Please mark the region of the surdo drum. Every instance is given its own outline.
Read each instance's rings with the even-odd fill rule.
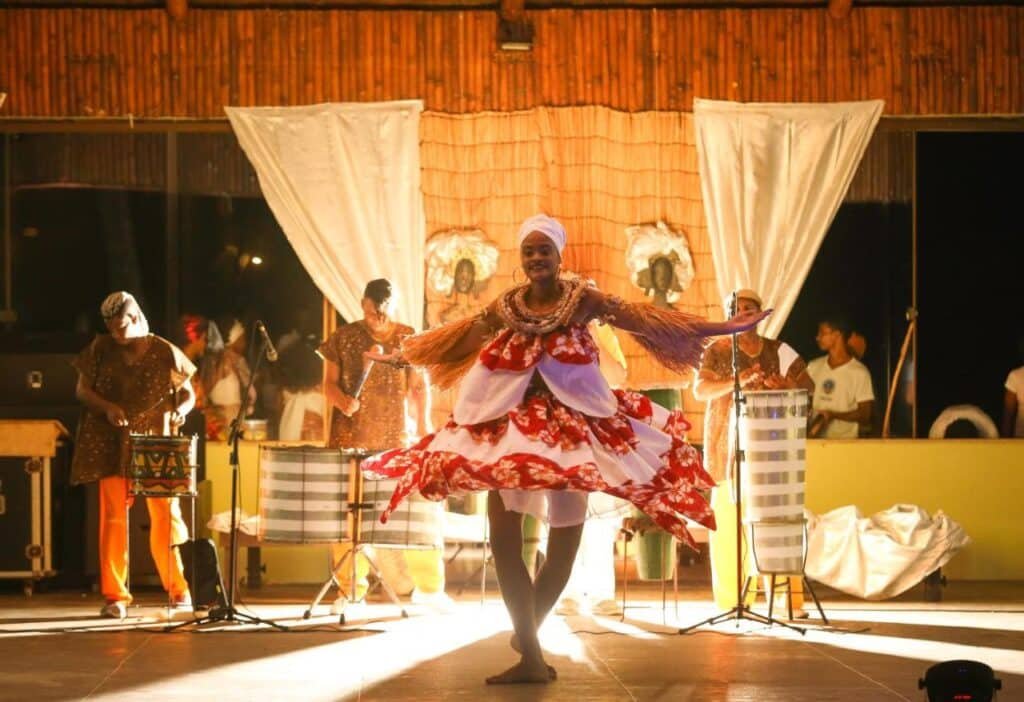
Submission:
[[[759,572],[797,574],[803,571],[805,548],[805,525],[804,512],[806,431],[809,408],[808,393],[803,388],[746,392],[741,410],[740,431],[742,454],[742,484],[744,521],[749,528],[756,567]]]
[[[376,452],[354,449],[321,448],[308,446],[281,447],[263,445],[260,452],[259,490],[260,540],[271,543],[311,544],[352,541],[355,530],[357,543],[405,549],[436,548],[442,543],[442,515],[440,503],[428,501],[416,494],[412,495],[391,515],[387,524],[380,524],[379,517],[386,507],[397,484],[397,480],[371,480],[362,478],[359,469],[360,462]]]

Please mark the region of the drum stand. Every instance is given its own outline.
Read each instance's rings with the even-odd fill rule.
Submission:
[[[744,400],[740,385],[738,363],[738,333],[734,332],[732,336],[732,361],[734,420],[734,463],[733,482],[736,506],[736,516],[735,525],[737,538],[736,559],[736,586],[737,604],[732,608],[690,626],[678,629],[678,634],[686,634],[699,627],[706,625],[713,625],[734,619],[738,628],[741,619],[769,625],[777,624],[802,634],[806,633],[805,629],[785,622],[772,617],[771,603],[769,603],[769,615],[765,616],[746,605],[743,597],[746,593],[743,572],[745,549],[744,528],[742,515],[741,460],[742,452],[740,444],[740,409]],[[730,303],[730,318],[737,314],[738,306],[738,297],[734,291]]]
[[[328,553],[330,572],[328,578],[322,585],[318,593],[303,615],[303,619],[310,619],[314,608],[318,606],[332,585],[337,587],[340,593],[351,603],[364,602],[369,593],[369,587],[361,598],[356,598],[357,587],[357,558],[360,556],[365,559],[377,581],[393,604],[399,607],[402,617],[407,618],[408,614],[396,593],[386,580],[374,560],[364,551],[370,544],[361,542],[361,511],[373,508],[373,503],[363,502],[363,479],[357,463],[352,474],[353,495],[352,501],[348,503],[351,516],[351,548],[345,552],[336,564]],[[335,575],[345,564],[349,560],[351,581],[349,585],[351,593],[347,592]],[[345,613],[341,612],[339,622],[343,626],[346,622]]]

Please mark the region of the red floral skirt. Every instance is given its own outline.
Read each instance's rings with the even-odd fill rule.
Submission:
[[[530,393],[521,404],[499,419],[472,425],[458,425],[452,420],[441,430],[425,437],[411,448],[391,450],[363,461],[362,468],[369,477],[398,479],[398,483],[382,521],[415,489],[428,499],[440,500],[456,492],[503,489],[601,492],[628,501],[651,517],[656,524],[692,547],[695,543],[684,525],[687,518],[714,530],[714,515],[702,493],[715,485],[703,468],[699,452],[684,440],[689,425],[679,411],[671,412],[659,428],[652,425],[655,410],[649,399],[637,393],[617,390],[618,412],[608,418],[589,417],[561,402],[544,388]]]

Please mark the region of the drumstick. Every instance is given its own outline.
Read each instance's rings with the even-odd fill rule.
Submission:
[[[364,353],[364,363],[362,372],[352,395],[353,399],[358,399],[363,388],[376,361],[376,357],[383,356],[383,346],[376,344],[370,348],[368,352]]]

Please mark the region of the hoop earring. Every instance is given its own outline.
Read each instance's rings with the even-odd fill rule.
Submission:
[[[518,266],[513,269],[512,276],[512,280],[514,285],[520,285],[521,283],[518,277],[518,275],[522,273],[522,268]]]

